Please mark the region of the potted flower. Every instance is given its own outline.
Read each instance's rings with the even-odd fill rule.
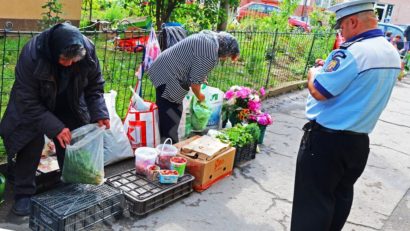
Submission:
[[[265,96],[265,91],[263,87],[258,91],[248,87],[240,86],[233,86],[226,92],[224,97],[226,101],[224,104],[225,122],[229,119],[233,126],[238,123],[245,121],[249,115],[255,112],[260,110],[261,106],[261,96]]]
[[[260,134],[258,142],[258,144],[262,144],[263,142],[264,137],[266,129],[267,126],[272,124],[273,122],[273,120],[270,114],[261,112],[259,110],[259,112],[252,114],[251,113],[248,117],[248,122],[258,124],[258,125],[260,129]]]

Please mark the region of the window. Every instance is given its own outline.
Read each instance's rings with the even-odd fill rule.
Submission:
[[[269,13],[275,12],[279,12],[279,8],[278,8],[274,6],[267,6],[266,9],[266,13],[271,14]]]
[[[265,8],[264,5],[258,4],[252,4],[254,5],[250,5],[248,9],[251,11],[260,12],[262,13],[265,12]]]

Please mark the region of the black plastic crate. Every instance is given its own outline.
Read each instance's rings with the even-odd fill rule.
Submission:
[[[237,166],[242,163],[250,160],[255,159],[257,146],[256,142],[252,142],[242,147],[235,147],[236,149],[235,157],[234,162],[234,166]]]
[[[35,177],[36,185],[36,193],[40,193],[49,190],[61,182],[60,180],[61,174],[60,170],[57,170],[46,173],[42,173],[42,172],[37,170],[36,173],[36,179]]]
[[[110,218],[122,215],[122,203],[123,197],[120,191],[107,185],[102,185],[98,186],[81,184],[69,184],[51,191],[37,195],[31,199],[32,206],[29,224],[30,229],[38,231],[42,230],[69,231],[76,231],[86,229],[97,223]]]
[[[136,174],[135,170],[130,170],[107,179],[106,183],[112,186],[112,187],[120,189],[124,194],[126,207],[132,215],[142,216],[175,200],[183,196],[187,195],[193,191],[192,187],[194,178],[192,175],[186,174],[177,180],[179,181],[174,184],[162,184],[157,181],[150,181],[144,176]]]

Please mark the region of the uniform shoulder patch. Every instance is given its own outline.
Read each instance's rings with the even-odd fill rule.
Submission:
[[[332,56],[332,58],[329,62],[324,69],[326,73],[327,72],[332,72],[337,70],[340,66],[340,64],[341,60],[346,58],[346,54],[342,51],[336,51]]]

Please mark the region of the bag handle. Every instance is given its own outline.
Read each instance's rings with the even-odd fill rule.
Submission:
[[[164,142],[162,146],[162,148],[161,152],[162,154],[165,146],[165,144],[167,144],[169,140],[171,145],[172,145],[172,139],[171,138],[167,138]]]

